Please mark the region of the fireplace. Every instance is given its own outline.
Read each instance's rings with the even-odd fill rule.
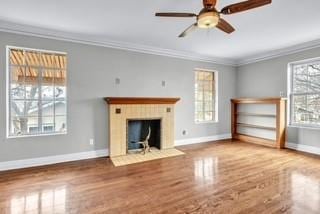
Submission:
[[[149,127],[151,131],[149,141],[149,145],[155,149],[159,149],[160,151],[174,148],[174,107],[179,98],[139,98],[109,97],[105,99],[108,104],[108,108],[109,114],[108,118],[109,122],[109,149],[110,157],[126,156],[131,150],[142,149],[138,142],[144,140],[144,139],[148,133]]]
[[[142,152],[143,145],[138,142],[142,142],[145,141],[148,137],[148,143],[151,148],[151,150],[156,149],[161,149],[161,119],[128,119],[127,122],[127,153],[131,154],[132,153]]]

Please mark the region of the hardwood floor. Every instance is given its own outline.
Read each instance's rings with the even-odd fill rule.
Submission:
[[[42,167],[0,173],[0,213],[123,213],[260,213],[320,213],[320,158],[288,150],[279,150],[243,143],[232,143],[228,140],[217,143],[210,143],[178,147],[187,155],[121,167],[113,167],[109,159],[103,158],[92,160],[73,162]]]

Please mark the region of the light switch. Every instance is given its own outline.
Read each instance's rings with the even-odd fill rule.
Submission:
[[[166,85],[166,81],[162,81],[161,85],[162,83],[162,87],[165,87]]]
[[[120,78],[116,78],[115,81],[116,84],[119,85],[121,81],[120,82]]]

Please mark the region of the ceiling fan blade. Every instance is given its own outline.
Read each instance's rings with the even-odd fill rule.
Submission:
[[[190,27],[189,27],[183,32],[178,36],[181,38],[187,36],[188,34],[194,31],[197,27],[197,23],[192,24]]]
[[[155,16],[164,17],[194,17],[198,15],[191,13],[180,13],[170,12],[168,13],[156,13]]]
[[[205,8],[212,8],[216,6],[217,0],[203,0],[203,4]]]
[[[221,30],[229,34],[235,31],[235,30],[228,22],[221,18],[220,18],[219,22],[216,27]]]
[[[227,14],[232,14],[248,10],[263,6],[272,3],[272,0],[246,0],[248,1],[239,2],[241,3],[232,4],[223,8],[221,11],[222,14],[229,15]]]

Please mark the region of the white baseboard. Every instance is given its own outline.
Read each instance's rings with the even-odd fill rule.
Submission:
[[[175,141],[175,146],[179,146],[193,144],[203,143],[206,142],[215,141],[227,139],[231,139],[231,134],[230,133],[226,134],[225,134],[210,136],[195,138],[193,138],[178,140]]]
[[[108,150],[97,150],[95,151],[84,152],[78,153],[74,153],[62,155],[53,156],[37,158],[19,160],[4,162],[0,162],[0,171],[10,170],[15,169],[19,169],[31,167],[47,165],[65,162],[89,159],[108,156],[109,153]],[[185,139],[181,140],[175,140],[175,146],[185,145],[192,144],[214,141],[226,139],[230,139],[232,134],[221,134],[223,135],[218,135],[205,137]]]
[[[78,153],[74,153],[62,155],[53,156],[36,158],[31,159],[27,159],[12,161],[4,162],[0,162],[0,171],[25,168],[38,166],[54,164],[59,163],[72,161],[89,159],[108,156],[108,150],[94,150],[96,151],[91,151]]]
[[[311,146],[302,144],[299,144],[287,142],[286,144],[286,148],[292,149],[295,150],[309,153],[314,154],[320,155],[320,148],[318,147]]]
[[[180,146],[185,145],[202,143],[206,142],[222,140],[227,139],[231,139],[231,134],[223,134],[221,135],[209,136],[205,137],[193,138],[178,140],[175,141],[175,146]],[[320,155],[320,147],[316,147],[302,144],[299,144],[287,142],[286,144],[286,148],[290,149],[304,152],[313,154]]]
[[[107,149],[102,150],[98,150],[85,152],[61,155],[45,157],[12,161],[4,162],[0,162],[0,171],[25,168],[39,166],[47,165],[65,162],[81,160],[103,157],[107,157],[109,153]],[[185,145],[202,143],[206,142],[222,140],[227,139],[231,139],[231,134],[223,134],[219,135],[209,136],[204,137],[184,139],[175,141],[175,146],[180,146]],[[286,148],[309,153],[320,155],[320,148],[312,146],[287,142],[286,144]]]

